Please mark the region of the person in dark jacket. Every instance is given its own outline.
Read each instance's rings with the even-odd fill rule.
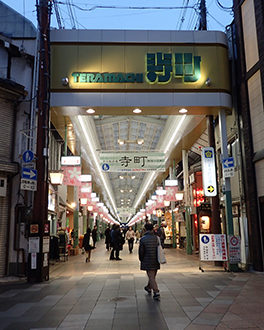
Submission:
[[[92,231],[92,235],[93,245],[94,249],[97,241],[97,226],[94,226],[93,230]]]
[[[121,249],[122,250],[123,243],[123,239],[122,234],[120,230],[120,226],[119,225],[115,225],[111,232],[111,244],[112,248],[110,256],[110,260],[123,260],[119,257],[119,253]]]
[[[84,249],[87,255],[86,260],[84,261],[89,262],[90,262],[91,255],[91,251],[93,247],[90,244],[90,238],[91,230],[88,226],[87,231],[84,236],[82,246]]]
[[[111,239],[111,231],[110,226],[108,226],[105,231],[105,240],[106,248],[109,252],[110,249]]]
[[[144,289],[150,294],[153,289],[153,298],[159,301],[160,295],[159,290],[156,281],[156,277],[158,269],[160,269],[160,265],[158,261],[157,254],[158,240],[156,235],[154,235],[153,228],[153,224],[149,223],[146,223],[145,226],[146,231],[144,235],[140,240],[139,251],[140,269],[142,270],[146,270],[147,275],[149,280],[147,285]]]

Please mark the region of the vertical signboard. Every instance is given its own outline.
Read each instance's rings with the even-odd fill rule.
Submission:
[[[208,197],[213,197],[217,195],[217,194],[216,174],[214,148],[210,147],[205,147],[203,148],[202,149],[202,169],[203,185],[204,195]]]
[[[230,264],[236,264],[241,261],[241,247],[240,238],[239,236],[229,235],[228,236],[228,240],[229,254],[229,258]]]

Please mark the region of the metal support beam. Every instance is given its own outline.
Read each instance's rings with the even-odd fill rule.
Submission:
[[[185,213],[186,233],[186,250],[187,254],[191,255],[192,253],[192,237],[191,226],[190,205],[190,200],[189,181],[188,160],[188,154],[186,150],[182,150],[182,157],[183,169],[184,185],[184,189]]]

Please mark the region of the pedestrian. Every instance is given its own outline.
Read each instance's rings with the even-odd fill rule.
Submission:
[[[131,228],[133,227],[129,227],[129,229],[126,233],[126,238],[128,242],[129,251],[131,254],[133,250],[133,246],[135,237],[135,233],[133,229]]]
[[[161,233],[158,235],[160,238],[161,245],[164,250],[164,244],[166,236],[165,231],[166,224],[162,223],[159,229],[161,231],[157,231]]]
[[[120,249],[121,251],[122,249],[123,243],[123,239],[122,234],[120,230],[120,226],[116,224],[117,225],[113,225],[113,228],[111,232],[111,242],[112,248],[110,256],[110,260],[122,260],[119,256]]]
[[[87,231],[84,236],[82,246],[84,249],[86,253],[86,258],[85,263],[90,262],[91,255],[91,251],[93,248],[90,244],[90,238],[91,230],[88,226]]]
[[[159,300],[160,296],[159,290],[156,281],[156,277],[158,269],[160,269],[160,265],[158,261],[157,250],[158,244],[158,240],[156,236],[153,231],[153,225],[150,223],[146,223],[145,226],[146,231],[144,235],[140,240],[139,251],[140,269],[146,271],[148,278],[148,284],[144,288],[146,292],[150,295],[153,289],[153,297],[155,300]]]
[[[111,239],[111,231],[110,226],[109,224],[105,231],[105,242],[107,251],[111,250],[110,249]]]
[[[135,237],[136,235],[136,239],[135,243],[138,243],[140,238],[140,234],[139,230],[136,230]]]
[[[92,237],[93,243],[93,247],[96,248],[96,245],[95,247],[97,240],[97,226],[95,225],[92,231]]]

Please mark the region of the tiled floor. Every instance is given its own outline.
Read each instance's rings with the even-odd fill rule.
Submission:
[[[22,330],[27,329],[45,329],[53,330],[57,329],[134,330],[139,329],[143,330],[218,329],[264,329],[264,273],[230,273],[217,269],[208,270],[208,265],[204,264],[205,272],[199,272],[199,264],[197,256],[187,256],[183,250],[166,249],[167,264],[162,266],[157,278],[161,296],[161,301],[155,301],[142,289],[146,284],[146,274],[139,270],[136,245],[133,253],[129,255],[127,245],[121,253],[122,261],[109,261],[109,253],[105,249],[103,242],[99,242],[98,246],[93,252],[91,262],[85,263],[85,255],[71,256],[67,262],[60,262],[50,268],[50,281],[38,284],[29,284],[24,281],[17,282],[0,279],[0,329]]]

